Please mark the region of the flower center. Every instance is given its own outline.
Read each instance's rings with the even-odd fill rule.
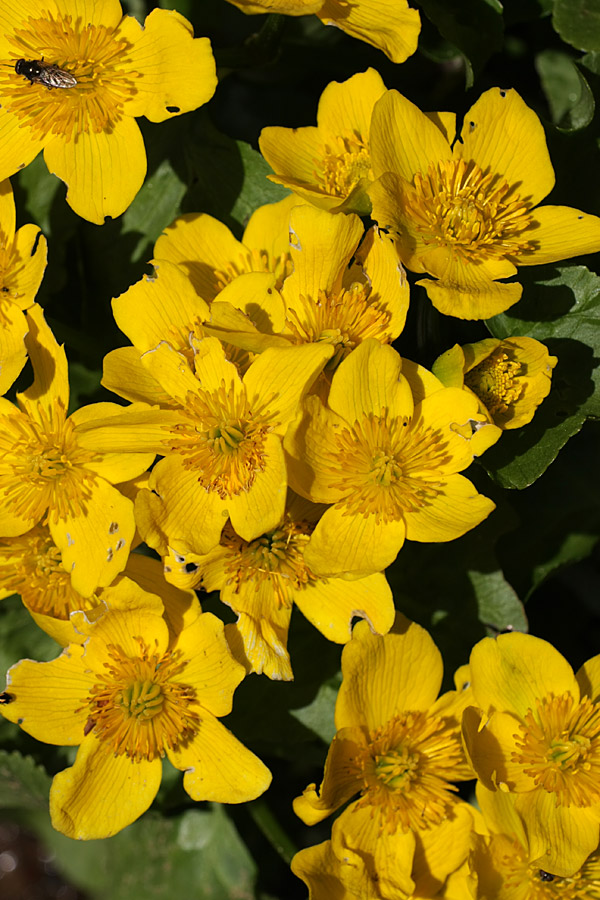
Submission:
[[[266,404],[253,403],[251,410],[244,393],[236,392],[235,385],[226,386],[224,381],[216,391],[199,394],[188,393],[184,421],[173,428],[171,435],[176,439],[171,448],[182,455],[185,467],[192,468],[198,473],[198,480],[207,490],[216,492],[224,499],[250,489],[258,474],[264,470],[266,463],[264,447],[267,435],[271,429],[270,414]]]
[[[457,256],[465,261],[483,262],[517,255],[534,248],[534,243],[523,238],[522,234],[531,223],[528,203],[520,199],[512,186],[494,174],[486,174],[472,161],[461,159],[431,163],[426,174],[416,173],[412,185],[406,191],[402,201],[405,215],[420,234],[425,243],[452,249]]]
[[[331,462],[329,469],[332,479],[330,486],[343,494],[338,503],[346,508],[350,514],[374,515],[385,522],[396,521],[406,512],[411,512],[426,506],[436,498],[442,487],[440,470],[451,461],[442,432],[412,422],[405,418],[389,417],[384,408],[378,416],[371,414],[356,422],[353,428],[345,428],[335,437],[336,447],[330,452]]]
[[[115,755],[125,755],[137,761],[164,756],[165,748],[176,748],[193,737],[201,725],[201,718],[191,707],[197,698],[194,689],[180,682],[179,678],[187,663],[180,660],[181,653],[168,652],[162,655],[152,653],[139,637],[140,655],[130,659],[119,646],[109,646],[109,662],[105,663],[106,672],[92,688],[88,699],[90,714],[85,730],[86,735],[92,731],[99,739],[107,744]]]
[[[330,371],[335,370],[341,361],[363,340],[372,337],[386,344],[392,340],[388,328],[391,317],[389,312],[373,297],[370,286],[355,282],[347,289],[343,289],[338,293],[327,293],[320,290],[317,298],[307,297],[300,295],[297,307],[288,309],[287,324],[299,343],[312,342],[323,342],[332,344],[336,349],[334,356],[327,363],[326,370]]]
[[[564,806],[588,807],[600,803],[600,705],[585,697],[577,704],[570,693],[557,697],[550,695],[537,702],[536,713],[528,709],[516,741],[517,751],[512,754],[513,761],[522,765],[526,774],[545,790],[556,795],[556,804]]]
[[[99,604],[95,594],[86,599],[72,588],[69,575],[62,566],[60,552],[51,539],[46,529],[36,527],[23,536],[0,540],[0,584],[4,589],[20,594],[24,603],[30,611],[68,621],[70,613],[75,610],[87,610]]]
[[[369,176],[371,169],[371,159],[365,142],[360,136],[353,135],[345,137],[336,136],[332,144],[325,144],[320,159],[315,161],[316,168],[314,174],[315,180],[323,185],[328,194],[342,198],[346,198],[361,179]]]
[[[294,522],[288,519],[282,526],[248,543],[238,537],[228,523],[225,527],[223,543],[232,550],[232,555],[225,565],[227,584],[234,584],[234,593],[239,593],[242,585],[253,584],[256,591],[260,590],[262,585],[268,584],[273,593],[274,599],[278,607],[292,607],[294,592],[315,584],[318,580],[304,562],[304,551],[314,527],[306,522]]]
[[[81,132],[100,132],[111,130],[121,118],[123,103],[138,92],[134,83],[139,74],[132,67],[130,52],[134,47],[127,39],[115,37],[115,32],[102,25],[85,24],[69,15],[56,17],[46,12],[43,18],[29,17],[7,37],[13,48],[11,57],[0,69],[0,90],[3,106],[17,117],[21,124],[31,127],[38,138],[48,134],[58,134],[69,140]],[[32,83],[13,69],[18,59],[42,61],[42,66],[55,66],[74,77],[77,83],[73,87],[49,89],[44,84]]]
[[[440,823],[446,816],[456,788],[450,781],[468,778],[471,773],[465,760],[456,723],[421,711],[402,713],[392,718],[388,723],[369,734],[363,750],[355,757],[356,776],[361,782],[361,796],[355,807],[367,806],[380,808],[382,826],[392,834],[399,826],[403,830],[427,828]]]
[[[465,375],[465,383],[478,397],[487,409],[492,417],[497,414],[505,414],[511,405],[517,401],[523,392],[524,385],[515,381],[521,371],[522,365],[517,361],[511,360],[505,351],[499,348]]]
[[[0,493],[3,505],[33,523],[39,522],[48,509],[54,521],[81,514],[91,494],[90,486],[97,476],[86,466],[97,459],[97,455],[78,447],[70,420],[64,420],[64,409],[56,401],[50,415],[38,406],[38,422],[20,412],[0,417]]]

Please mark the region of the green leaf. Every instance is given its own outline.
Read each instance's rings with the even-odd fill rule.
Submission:
[[[338,690],[341,679],[337,677],[321,685],[314,700],[306,706],[291,710],[290,714],[307,728],[320,737],[326,744],[330,743],[336,732],[334,721],[334,713]]]
[[[456,46],[464,55],[467,61],[467,88],[471,87],[475,78],[492,55],[501,50],[503,41],[502,5],[488,0],[462,0],[449,4],[443,0],[420,0],[419,4],[427,16],[438,29],[441,35]]]
[[[597,0],[555,0],[552,21],[555,29],[564,41],[581,50],[600,50],[600,5]]]
[[[9,808],[19,810],[34,810],[47,809],[51,779],[42,766],[37,765],[30,756],[24,756],[17,752],[8,753],[0,750],[0,808]]]
[[[600,330],[598,326],[600,311],[600,278],[582,266],[561,267],[545,266],[537,271],[520,269],[520,276],[524,286],[523,299],[508,312],[487,321],[491,333],[498,338],[527,335],[543,342],[559,360],[554,372],[551,392],[537,411],[532,422],[522,428],[504,432],[498,443],[484,454],[481,462],[491,476],[504,487],[521,489],[529,486],[546,470],[569,439],[580,430],[587,417],[600,417],[600,372],[597,361],[600,356]]]
[[[233,897],[245,900],[254,899],[255,864],[222,806],[213,803],[210,809],[188,810],[178,817],[166,819],[151,813],[113,837],[102,841],[76,842],[52,830],[49,824],[44,828],[44,840],[56,855],[55,864],[73,883],[99,900],[170,900],[176,897],[192,897],[196,900],[225,900]]]
[[[166,158],[146,180],[130,206],[123,215],[122,233],[136,232],[142,235],[132,254],[132,260],[136,261],[149,255],[149,248],[157,239],[165,227],[178,215],[181,201],[186,191],[186,186],[175,170],[171,161]]]
[[[562,130],[569,132],[587,127],[593,119],[595,107],[594,97],[588,83],[575,63],[566,53],[547,49],[536,57],[536,66],[550,109],[553,123]]]

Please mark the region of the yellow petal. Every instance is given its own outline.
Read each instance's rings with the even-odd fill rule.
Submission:
[[[356,253],[356,260],[363,268],[371,288],[369,304],[385,310],[391,317],[385,329],[385,338],[392,339],[398,337],[404,327],[409,304],[409,286],[405,271],[400,260],[398,241],[395,237],[374,227],[369,230]]]
[[[439,478],[435,486],[436,496],[428,498],[428,504],[415,511],[405,510],[406,536],[408,540],[428,542],[440,542],[452,540],[461,536],[482,522],[495,508],[493,501],[478,493],[473,484],[461,475],[456,474],[445,478]]]
[[[424,287],[435,308],[444,314],[463,319],[487,319],[507,310],[521,298],[522,286],[517,283],[504,283],[490,280],[482,283],[479,279],[473,279],[471,270],[464,268],[464,278],[459,282],[433,281],[425,278],[416,283]]]
[[[38,154],[52,139],[51,133],[40,135],[38,131],[28,127],[6,109],[3,105],[0,109],[0,143],[2,150],[0,162],[0,182],[29,165]]]
[[[549,193],[554,185],[555,178],[546,143],[544,130],[538,116],[524,102],[514,89],[492,88],[483,94],[466,114],[461,135],[462,142],[456,142],[454,155],[469,160],[474,160],[481,169],[504,179],[517,190],[519,198],[528,200],[530,206],[534,206]]]
[[[50,515],[50,530],[54,541],[61,553],[63,567],[70,573],[73,588],[84,596],[90,596],[98,586],[106,586],[120,573],[126,564],[135,530],[132,502],[121,494],[105,480],[99,478],[93,481],[88,479],[86,486],[85,512],[77,507],[70,515],[58,520]]]
[[[585,808],[557,806],[552,793],[541,790],[518,796],[515,801],[516,808],[523,819],[528,838],[530,859],[533,865],[560,877],[568,877],[574,875],[582,867],[587,857],[598,847],[600,813],[597,807]]]
[[[16,213],[13,193],[10,181],[7,179],[0,183],[0,226],[7,242],[14,238],[16,227]]]
[[[114,350],[105,355],[103,362],[103,371],[102,386],[133,403],[141,401],[152,405],[157,404],[163,406],[171,404],[171,397],[152,376],[141,360],[140,352],[134,347],[122,347]]]
[[[90,461],[87,468],[113,484],[128,481],[139,476],[151,466],[154,460],[155,454],[151,452],[105,452],[100,457]],[[72,414],[70,421],[75,427],[75,435],[85,423],[110,422],[111,417],[118,417],[119,427],[127,428],[129,418],[134,425],[140,408],[133,405],[125,409],[117,404],[109,402],[102,402],[81,407]]]
[[[364,143],[368,143],[373,107],[386,90],[385,84],[377,71],[369,67],[365,72],[357,73],[342,83],[330,82],[324,90],[319,100],[317,120],[325,140],[335,138],[339,135],[348,132],[359,136]],[[356,9],[345,7],[343,15],[346,22]],[[323,19],[327,4],[319,11],[319,17]],[[364,0],[360,3],[364,8]],[[397,8],[396,0],[392,0]]]
[[[250,485],[244,490],[228,498],[227,505],[232,524],[236,532],[246,541],[251,541],[277,527],[283,517],[287,492],[287,471],[280,437],[273,434],[267,434],[263,446],[261,463],[262,469],[256,473]]]
[[[333,739],[326,759],[323,782],[318,793],[315,784],[310,784],[301,795],[293,800],[293,809],[297,816],[307,825],[317,824],[353,797],[359,791],[361,783],[354,769],[353,762],[357,754],[363,752],[364,736],[360,730],[348,728],[338,732]]]
[[[335,720],[337,729],[365,726],[373,730],[388,723],[392,717],[403,711],[427,710],[436,700],[442,682],[443,666],[441,655],[429,634],[421,627],[398,613],[392,630],[385,636],[374,635],[366,622],[360,622],[355,626],[352,639],[344,648],[342,655],[343,679],[336,705]]]
[[[37,303],[27,310],[27,320],[30,330],[24,341],[33,367],[35,378],[33,384],[24,392],[17,394],[19,404],[29,416],[46,427],[49,420],[53,424],[59,418],[61,426],[65,418],[69,400],[68,366],[63,346],[59,346],[49,326],[45,320],[43,310]]]
[[[5,394],[12,385],[23,368],[27,360],[27,353],[25,345],[25,338],[28,332],[28,325],[26,317],[16,304],[2,304],[2,326],[0,330],[0,395]]]
[[[531,225],[521,235],[522,240],[531,240],[534,244],[535,249],[521,253],[516,258],[519,265],[533,265],[549,263],[600,250],[600,218],[570,207],[552,206],[543,206],[531,212]]]
[[[162,777],[162,764],[160,759],[136,761],[124,755],[115,756],[109,748],[90,734],[81,745],[74,765],[55,776],[50,793],[50,811],[53,827],[70,838],[81,840],[89,840],[110,837],[132,823],[147,810],[157,793]]]
[[[419,172],[426,173],[430,163],[450,159],[452,154],[449,144],[440,130],[421,110],[394,89],[385,93],[375,106],[371,126],[371,154],[373,173],[375,179],[387,172],[392,172],[412,182],[413,176]]]
[[[252,608],[252,613],[240,612],[236,624],[226,626],[228,641],[234,643],[232,651],[249,673],[264,674],[271,680],[290,681],[294,679],[287,647],[287,642],[291,607],[277,606],[277,602],[270,587],[263,583],[256,592],[254,586],[243,594],[248,603],[240,602],[241,597],[236,597],[237,602],[231,604],[222,593],[221,599],[237,611],[236,607],[247,606]]]
[[[276,13],[294,16],[299,16],[317,12],[322,4],[322,0],[227,0],[247,14]]]
[[[393,625],[395,612],[392,594],[384,575],[379,573],[354,581],[350,581],[339,578],[324,580],[320,579],[313,584],[309,583],[304,589],[295,591],[295,602],[307,619],[329,640],[339,643],[346,643],[352,636],[352,620],[357,617],[366,619],[372,631],[378,634],[386,634]]]
[[[291,862],[291,869],[294,874],[303,881],[309,889],[309,900],[349,900],[349,896],[340,877],[340,863],[333,851],[331,841],[328,840],[320,844],[306,848],[296,853]]]
[[[261,760],[236,739],[233,734],[208,712],[201,712],[201,726],[192,740],[174,750],[167,748],[167,755],[175,767],[184,771],[184,788],[193,800],[213,801],[223,803],[243,803],[254,799],[262,794],[268,788],[272,778],[271,773]]]
[[[67,186],[67,201],[73,210],[81,217],[97,224],[103,224],[107,216],[115,218],[125,211],[141,187],[146,173],[146,155],[143,140],[138,126],[133,118],[126,116],[118,119],[111,131],[101,132],[91,131],[78,133],[77,139],[67,141],[61,136],[57,136],[45,147],[44,158],[50,172],[58,176]]]
[[[292,193],[275,203],[270,203],[260,206],[252,213],[244,231],[243,240],[243,245],[251,250],[267,252],[269,259],[276,259],[287,253],[289,248],[289,218],[291,210],[303,202]]]
[[[72,645],[56,659],[50,662],[41,663],[26,659],[13,666],[7,674],[7,690],[14,698],[11,702],[0,707],[2,715],[8,720],[19,724],[22,729],[37,739],[46,743],[67,746],[79,745],[83,738],[83,732],[88,715],[88,708],[85,701],[93,684],[93,676],[82,657],[83,647]]]
[[[136,41],[131,56],[131,65],[138,75],[135,82],[138,93],[123,107],[126,115],[145,115],[151,122],[161,122],[176,115],[193,110],[206,103],[213,95],[217,85],[216,68],[209,38],[194,38],[191,24],[175,10],[155,9],[145,19],[143,31]],[[182,72],[193,73],[193,77],[182,77]],[[120,36],[117,29],[116,40]]]
[[[418,831],[412,874],[416,886],[415,895],[422,897],[435,897],[444,885],[448,876],[459,868],[469,854],[474,821],[473,808],[467,803],[460,803],[453,806],[448,816],[436,827]]]
[[[536,700],[552,693],[557,697],[566,692],[571,693],[575,701],[579,700],[579,688],[571,666],[555,648],[547,642],[531,635],[516,632],[500,635],[496,638],[485,638],[476,644],[471,653],[470,664],[473,691],[477,704],[485,711],[492,709],[512,711],[522,718],[529,709],[536,711]]]
[[[21,309],[26,309],[32,305],[42,280],[47,260],[47,241],[36,225],[25,225],[17,231],[9,268],[3,273],[4,283],[4,288],[9,298],[13,299]]]
[[[600,655],[596,655],[584,663],[578,671],[576,677],[581,690],[581,694],[589,696],[593,702],[597,702],[600,697]]]
[[[373,415],[380,416],[384,409],[390,417],[411,417],[413,410],[413,400],[409,384],[400,373],[402,364],[401,356],[391,347],[380,343],[374,339],[366,339],[340,364],[333,379],[328,400],[331,409],[351,425]]]
[[[358,3],[348,5],[341,0],[326,0],[318,13],[319,18],[326,24],[334,25],[354,37],[364,41],[381,50],[395,63],[402,63],[416,51],[420,29],[420,17],[417,11],[409,8],[406,0],[362,0]]]
[[[285,323],[285,308],[280,294],[276,289],[277,278],[274,273],[258,272],[250,272],[239,275],[232,283],[225,286],[218,296],[217,304],[226,303],[240,310],[247,315],[249,324],[259,331],[265,334],[270,334],[281,331]],[[213,304],[211,312],[215,309]]]
[[[96,26],[103,26],[108,29],[113,29],[118,25],[123,15],[122,9],[119,0],[103,0],[102,4],[96,0],[54,0],[57,9],[61,16],[71,16],[75,21],[79,20],[83,23],[92,23]],[[45,2],[42,7],[47,8]]]

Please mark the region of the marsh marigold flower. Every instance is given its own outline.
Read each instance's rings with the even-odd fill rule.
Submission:
[[[463,730],[466,748],[478,777],[487,791],[501,791],[509,795],[524,828],[530,864],[558,876],[571,876],[580,869],[588,855],[598,848],[600,828],[600,656],[592,657],[575,675],[569,664],[553,646],[538,638],[518,632],[480,640],[471,653],[470,668],[475,706],[466,709],[463,718]]]
[[[382,570],[392,563],[406,539],[436,542],[457,538],[479,523],[491,512],[495,505],[477,492],[472,483],[458,473],[471,464],[477,450],[471,439],[475,429],[489,429],[494,441],[501,432],[492,425],[483,424],[476,398],[454,388],[444,388],[432,374],[403,361],[393,348],[371,339],[362,342],[336,369],[326,404],[317,396],[308,396],[304,403],[304,415],[294,422],[284,442],[289,458],[290,486],[313,502],[331,504],[320,520],[305,551],[305,560],[315,573],[327,575],[339,573],[365,574]]]
[[[268,678],[290,680],[293,676],[287,645],[288,631],[293,604],[297,606],[311,623],[328,639],[344,644],[351,638],[351,623],[354,617],[366,618],[375,633],[386,633],[394,622],[394,608],[392,594],[383,574],[378,573],[353,581],[315,576],[304,561],[304,549],[323,509],[290,492],[284,517],[278,526],[252,541],[242,540],[228,524],[224,529],[220,545],[206,555],[178,554],[165,548],[165,578],[179,587],[220,590],[220,599],[239,615],[235,626],[229,626],[228,640],[241,646],[234,653],[252,672],[267,674]]]
[[[0,178],[6,178],[30,163],[41,150],[49,170],[67,184],[67,201],[78,215],[101,225],[106,216],[116,217],[126,209],[142,185],[146,171],[146,156],[142,136],[134,117],[144,116],[153,122],[160,122],[208,102],[216,87],[215,65],[208,38],[194,39],[190,23],[176,12],[155,8],[141,26],[133,16],[123,16],[119,0],[25,0],[16,4],[3,4],[0,14]],[[73,84],[49,90],[46,85],[16,72],[15,65],[20,59],[56,66],[73,79]]]
[[[555,179],[541,122],[515,91],[494,88],[484,93],[465,116],[463,127],[456,139],[396,91],[388,91],[374,107],[371,129],[371,160],[376,181],[370,188],[375,221],[399,235],[401,256],[408,270],[429,276],[420,281],[434,305],[441,313],[467,319],[489,318],[517,303],[523,290],[519,283],[502,281],[515,275],[519,266],[554,262],[600,249],[600,219],[569,207],[537,206],[553,187]]]
[[[47,254],[47,242],[37,226],[29,223],[16,230],[16,212],[11,184],[8,179],[0,183],[0,395],[5,394],[17,377],[25,364],[27,357],[24,341],[28,329],[27,320],[22,311],[32,306],[46,266]]]
[[[569,876],[558,876],[529,861],[527,836],[510,796],[501,791],[489,791],[478,781],[477,788],[477,801],[483,815],[485,833],[473,835],[473,848],[470,858],[471,880],[474,887],[472,897],[476,900],[595,900],[600,894],[600,851],[596,850],[590,854],[579,870]]]
[[[24,392],[17,394],[17,406],[0,397],[0,537],[16,537],[24,534],[40,523],[47,524],[53,541],[60,552],[63,566],[70,574],[73,588],[87,597],[100,585],[107,586],[125,566],[135,529],[132,501],[120,493],[114,485],[140,475],[151,463],[155,455],[147,452],[107,455],[88,438],[85,449],[79,441],[79,429],[99,416],[103,418],[121,414],[120,420],[131,434],[131,414],[135,409],[125,410],[113,403],[100,403],[82,407],[67,418],[69,388],[66,356],[45,321],[40,307],[35,305],[27,311],[29,332],[25,340],[35,377],[33,384]]]
[[[370,202],[366,190],[371,181],[370,134],[371,118],[374,105],[385,92],[386,88],[379,74],[371,68],[365,72],[357,74],[342,83],[332,82],[326,87],[319,101],[317,116],[317,125],[292,129],[278,126],[264,128],[259,139],[260,151],[275,172],[270,179],[289,188],[305,200],[321,208],[331,211],[355,211],[363,215],[370,211]]]
[[[456,692],[438,697],[442,679],[441,655],[427,632],[398,613],[394,626],[386,636],[374,635],[365,621],[355,625],[352,638],[342,651],[342,681],[335,708],[336,734],[330,747],[320,790],[312,783],[294,802],[294,811],[308,825],[316,824],[358,795],[337,820],[349,847],[364,854],[375,854],[378,841],[391,841],[394,834],[411,831],[426,831],[454,818],[460,801],[453,795],[456,788],[453,782],[471,778],[473,773],[464,756],[460,734],[460,715],[462,699]]]
[[[433,365],[432,371],[447,387],[463,387],[477,396],[480,402],[480,411],[487,415],[489,420],[502,429],[512,429],[523,426],[531,421],[537,408],[550,391],[552,372],[557,362],[557,357],[551,356],[543,343],[526,336],[517,336],[502,340],[491,338],[472,344],[456,345],[438,358]]]
[[[227,0],[248,14],[273,13],[300,16],[315,13],[325,25],[334,25],[350,35],[364,41],[381,50],[395,63],[403,62],[416,51],[420,29],[420,17],[416,10],[409,8],[407,0],[355,0],[350,4],[342,0]]]
[[[232,657],[223,633],[223,624],[215,617],[192,606],[182,616],[176,633],[163,616],[163,604],[157,596],[147,593],[126,578],[111,590],[109,606],[89,622],[84,613],[74,614],[73,622],[86,639],[83,644],[71,644],[56,661],[41,663],[25,660],[10,668],[6,681],[10,702],[1,707],[3,714],[37,739],[47,743],[79,747],[74,765],[55,776],[50,793],[50,809],[53,827],[70,837],[83,840],[109,837],[137,819],[151,805],[161,783],[163,756],[184,773],[183,786],[192,799],[236,803],[253,799],[267,789],[271,779],[268,769],[217,720],[231,711],[233,694],[246,672]]]

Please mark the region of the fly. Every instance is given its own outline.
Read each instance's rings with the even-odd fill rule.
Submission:
[[[22,75],[29,80],[31,84],[39,84],[44,86],[49,90],[56,88],[70,88],[77,85],[77,79],[70,73],[52,64],[47,64],[43,60],[34,60],[18,59],[15,65],[15,70],[18,75]]]

